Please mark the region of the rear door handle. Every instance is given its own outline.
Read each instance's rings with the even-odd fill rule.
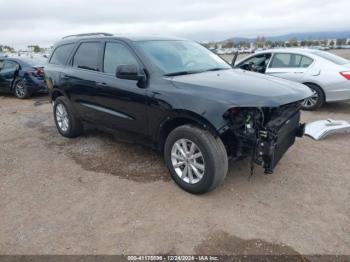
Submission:
[[[66,80],[70,78],[68,75],[64,74],[61,76],[61,78]]]

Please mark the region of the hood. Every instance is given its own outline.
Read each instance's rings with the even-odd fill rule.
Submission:
[[[230,69],[226,70],[206,72],[172,77],[171,80],[176,87],[183,89],[188,89],[195,95],[201,95],[211,99],[219,100],[233,106],[256,107],[274,107],[302,100],[312,95],[311,90],[306,86],[302,84],[274,77],[242,70],[240,69]]]

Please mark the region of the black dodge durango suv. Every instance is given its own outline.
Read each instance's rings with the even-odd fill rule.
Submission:
[[[234,69],[222,59],[197,43],[178,38],[148,36],[119,37],[103,33],[68,36],[56,43],[45,72],[45,79],[53,104],[54,120],[60,134],[71,139],[81,134],[85,122],[104,128],[121,130],[134,135],[163,152],[166,164],[174,181],[186,191],[197,194],[208,192],[223,182],[228,169],[228,158],[239,159],[251,157],[253,163],[264,166],[265,173],[271,173],[282,156],[294,142],[296,137],[303,135],[303,126],[300,122],[300,114],[301,102],[313,93],[305,86],[300,84],[239,69]]]

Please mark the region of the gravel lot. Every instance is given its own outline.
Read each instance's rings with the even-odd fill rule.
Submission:
[[[170,179],[161,156],[157,152],[129,142],[125,137],[102,133],[89,128],[81,138],[67,139],[60,136],[54,127],[51,106],[45,97],[40,96],[21,101],[9,96],[0,96],[0,254],[203,254],[350,254],[350,134],[331,135],[322,141],[314,141],[307,137],[297,140],[295,146],[288,151],[272,175],[265,176],[262,169],[257,168],[254,176],[249,180],[249,161],[232,162],[224,185],[209,194],[198,196],[191,195],[178,188]],[[329,118],[350,120],[350,104],[344,103],[327,104],[319,112],[303,112],[302,118],[305,122]]]

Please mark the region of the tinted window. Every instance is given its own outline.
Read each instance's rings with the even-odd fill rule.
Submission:
[[[300,67],[305,68],[311,65],[313,61],[312,59],[305,56],[294,54],[284,53],[280,53],[274,55],[272,62],[270,66],[272,68],[296,68]]]
[[[100,43],[98,42],[89,42],[85,43],[82,43],[75,54],[73,60],[73,66],[76,67],[90,70],[99,71],[98,65],[99,55]]]
[[[120,65],[129,65],[133,64],[138,65],[138,63],[135,57],[134,56],[127,47],[122,44],[118,43],[106,43],[104,58],[104,72],[114,74],[116,73],[116,68]]]
[[[74,46],[74,44],[65,44],[67,45],[63,45],[56,48],[50,60],[50,63],[58,65],[64,65],[66,62]]]
[[[329,61],[339,65],[350,64],[350,61],[336,55],[332,54],[328,52],[320,51],[312,51],[312,55],[313,54],[317,55]]]

